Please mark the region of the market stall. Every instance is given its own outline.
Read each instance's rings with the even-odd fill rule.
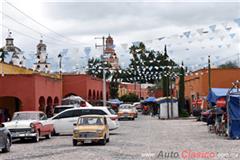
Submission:
[[[164,119],[175,118],[179,117],[178,107],[178,103],[177,98],[173,97],[174,98],[166,97],[163,97],[156,99],[156,101],[159,105],[159,109],[158,113],[159,113],[158,115],[159,119]]]

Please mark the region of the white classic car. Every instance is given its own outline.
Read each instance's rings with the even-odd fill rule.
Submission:
[[[121,104],[119,107],[118,115],[119,119],[126,119],[124,118],[134,120],[136,117],[137,119],[137,111],[135,107],[134,107],[130,104]]]
[[[6,128],[8,128],[11,133],[13,139],[16,138],[24,139],[25,138],[29,138],[33,139],[34,142],[38,142],[40,137],[43,136],[44,136],[49,139],[51,138],[51,134],[52,134],[54,130],[53,125],[47,118],[46,114],[42,112],[38,111],[25,111],[21,112],[15,112],[11,121],[9,122],[5,122],[4,124]]]

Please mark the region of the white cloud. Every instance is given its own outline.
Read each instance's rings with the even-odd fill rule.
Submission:
[[[152,40],[164,36],[168,37],[175,34],[181,34],[187,31],[195,31],[199,28],[203,28],[208,29],[208,25],[216,24],[227,38],[228,34],[224,32],[222,22],[231,22],[230,24],[234,28],[230,31],[238,34],[234,39],[226,38],[224,41],[215,40],[209,41],[208,39],[210,35],[204,37],[205,41],[198,42],[199,36],[192,38],[193,42],[188,44],[189,39],[171,39],[149,43],[148,46],[157,50],[162,50],[165,44],[173,44],[167,49],[173,53],[169,53],[171,57],[175,58],[179,63],[183,60],[188,64],[202,63],[198,57],[205,57],[209,54],[214,56],[218,55],[221,57],[228,55],[232,55],[240,51],[237,45],[239,34],[239,28],[232,22],[234,18],[240,17],[240,2],[200,2],[196,3],[192,1],[185,1],[185,3],[175,2],[157,2],[153,1],[149,2],[124,1],[112,1],[98,2],[94,1],[90,2],[82,1],[61,2],[57,1],[43,1],[38,1],[38,3],[26,1],[25,2],[9,1],[14,5],[44,25],[67,38],[64,38],[49,31],[31,21],[6,4],[4,8],[4,12],[28,26],[33,28],[44,34],[43,38],[47,44],[49,53],[52,57],[56,56],[63,48],[79,48],[80,51],[86,46],[92,47],[91,56],[100,56],[101,50],[94,49],[96,41],[93,37],[111,34],[113,36],[117,51],[121,62],[127,62],[129,57],[125,50],[120,47],[122,43],[128,43],[129,45],[134,41],[143,41]],[[16,44],[27,54],[34,51],[40,35],[12,21],[5,17],[3,24],[35,38],[35,40],[20,34],[13,31]],[[77,52],[70,55],[74,61],[74,65],[78,58],[82,56],[83,52]],[[7,29],[3,28],[3,39],[7,34]],[[231,44],[231,47],[227,48],[226,44]],[[219,35],[214,34],[213,37],[218,37]],[[220,44],[224,47],[218,48]],[[202,49],[203,45],[206,48]],[[189,48],[189,51],[184,49]]]

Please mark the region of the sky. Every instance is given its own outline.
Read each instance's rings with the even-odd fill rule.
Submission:
[[[135,42],[141,41],[145,43],[148,49],[152,49],[162,51],[166,43],[169,56],[179,63],[184,62],[190,69],[195,70],[206,65],[207,61],[207,56],[210,55],[214,65],[218,65],[228,60],[238,60],[238,53],[240,53],[240,27],[234,20],[240,17],[240,1],[190,1],[139,1],[133,0],[129,1],[105,0],[93,0],[89,1],[77,0],[64,1],[50,0],[37,0],[33,1],[27,0],[2,0],[0,13],[2,17],[1,26],[1,44],[4,45],[4,40],[8,33],[8,29],[10,29],[15,40],[14,42],[24,53],[27,59],[27,66],[30,67],[36,51],[36,46],[41,38],[47,45],[47,50],[53,70],[57,70],[58,65],[58,60],[57,55],[64,49],[68,49],[67,53],[64,57],[63,62],[65,71],[76,70],[76,68],[82,69],[87,63],[87,57],[84,48],[91,47],[90,57],[99,57],[102,52],[101,48],[96,49],[95,44],[101,44],[101,40],[94,38],[111,35],[114,39],[115,49],[120,60],[120,66],[125,67],[128,65],[130,56],[128,48]],[[216,26],[212,31],[208,26]],[[25,13],[24,16],[21,12]]]

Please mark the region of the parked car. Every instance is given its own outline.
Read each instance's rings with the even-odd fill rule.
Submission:
[[[54,107],[54,115],[55,115],[67,109],[76,108],[81,107],[78,105],[70,104],[72,105],[59,105]]]
[[[4,152],[8,152],[10,151],[11,143],[12,145],[12,140],[10,131],[6,128],[4,124],[0,124],[0,148],[2,151],[2,152],[6,153]]]
[[[143,110],[143,107],[140,102],[136,102],[132,104],[134,105],[133,106],[140,112]]]
[[[118,116],[113,112],[106,107],[83,107],[79,108],[74,108],[65,110],[49,119],[54,125],[56,135],[57,134],[72,134],[73,127],[73,123],[76,123],[79,117],[85,115],[105,115],[107,118],[109,129],[112,130],[116,129],[119,127]]]
[[[100,115],[84,115],[86,116],[82,116],[78,119],[77,123],[74,123],[75,129],[74,127],[73,134],[73,146],[75,146],[79,143],[77,142],[86,143],[94,143],[92,142],[103,144],[101,145],[105,145],[108,141],[109,142],[110,137],[109,134],[109,127],[107,123],[107,117]]]
[[[11,121],[9,122],[5,122],[4,125],[8,128],[11,133],[13,139],[20,138],[20,139],[31,138],[34,142],[38,142],[40,138],[40,137],[44,136],[48,139],[52,138],[51,137],[51,135],[54,130],[53,124],[48,120],[46,114],[42,112],[38,111],[23,111],[21,112],[15,112]]]
[[[136,109],[134,109],[134,107],[130,104],[123,104],[119,106],[119,110],[118,115],[119,119],[127,119],[125,118],[129,119],[134,120],[136,116]]]

